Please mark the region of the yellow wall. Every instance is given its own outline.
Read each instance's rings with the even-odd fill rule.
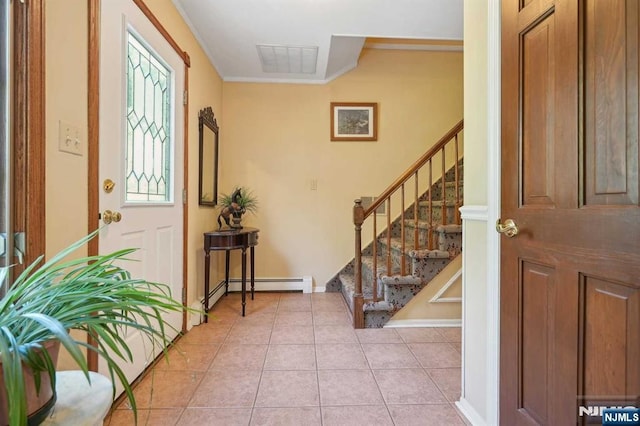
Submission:
[[[224,125],[221,129],[220,160],[221,192],[230,192],[235,185],[249,186],[259,198],[260,206],[257,215],[246,215],[245,223],[261,229],[260,244],[256,251],[256,276],[261,277],[297,277],[311,274],[316,285],[322,286],[354,256],[354,226],[352,220],[353,200],[362,196],[378,195],[384,189],[462,117],[462,54],[457,52],[432,52],[367,50],[362,54],[357,68],[325,85],[225,83],[223,90]],[[330,142],[330,105],[332,101],[357,102],[379,102],[378,142]],[[317,180],[317,191],[310,190],[310,180]]]
[[[47,0],[45,4],[46,20],[46,192],[46,255],[50,256],[87,234],[87,151],[86,147],[87,135],[87,2],[83,0]],[[83,156],[78,156],[58,151],[58,133],[60,119],[80,128]]]
[[[86,148],[87,126],[87,2],[83,0],[47,0],[45,6],[46,36],[46,111],[46,198],[44,207],[46,211],[46,254],[48,258],[87,233],[87,152]],[[58,151],[59,120],[64,121],[80,129],[80,137],[84,144],[82,157]],[[62,348],[58,362],[61,369],[76,369],[70,357]],[[79,251],[78,256],[86,255],[86,249]],[[77,338],[83,337],[78,333]]]

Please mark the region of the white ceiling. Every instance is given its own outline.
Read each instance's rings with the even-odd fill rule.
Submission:
[[[366,37],[427,40],[463,40],[463,0],[172,0],[194,33],[223,80],[234,81],[324,83],[355,67]],[[314,72],[301,73],[263,72],[257,45],[271,45],[310,48],[317,47],[317,61]],[[305,53],[314,50],[302,49]]]

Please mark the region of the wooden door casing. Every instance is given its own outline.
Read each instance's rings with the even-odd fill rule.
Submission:
[[[573,424],[587,420],[578,416],[579,404],[606,405],[607,401],[629,400],[637,405],[640,386],[640,212],[638,196],[638,59],[640,12],[636,0],[515,0],[502,2],[502,219],[513,218],[520,230],[519,236],[501,239],[500,419],[502,424]]]

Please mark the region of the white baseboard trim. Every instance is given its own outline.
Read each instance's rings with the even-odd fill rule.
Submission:
[[[398,328],[421,327],[461,327],[462,323],[461,319],[407,319],[405,320],[389,320],[384,326],[384,328]]]
[[[466,399],[462,398],[460,400],[455,402],[457,408],[466,418],[473,426],[486,426],[486,422],[469,403]]]
[[[302,290],[303,293],[311,293],[313,281],[311,276],[304,276],[299,278],[255,278],[255,291],[298,291]],[[241,291],[241,284],[242,282],[240,278],[231,278],[229,281],[229,291]],[[250,287],[249,278],[247,278],[247,291],[250,291]],[[210,301],[210,307],[212,304]]]
[[[313,292],[317,293],[322,292],[326,292],[326,286],[316,286],[313,288]]]
[[[313,281],[311,276],[304,276],[300,278],[254,278],[254,286],[255,291],[301,291],[304,293],[311,293]],[[225,286],[221,285],[214,293],[210,293],[209,304],[210,309],[225,293]],[[189,329],[204,322],[202,315],[193,314],[189,314],[188,329]],[[240,278],[230,278],[229,283],[229,291],[241,291],[241,286],[242,282]],[[204,298],[200,297],[199,301],[192,302],[191,308],[204,310]],[[247,292],[250,292],[250,283],[247,281]],[[325,291],[323,286],[322,291]]]
[[[188,314],[189,318],[188,324],[187,326],[188,330],[195,326],[200,325],[203,321],[204,312],[200,313],[201,314],[189,312]],[[199,300],[201,301],[196,301],[191,304],[190,308],[203,311],[204,307],[203,306],[203,300]]]

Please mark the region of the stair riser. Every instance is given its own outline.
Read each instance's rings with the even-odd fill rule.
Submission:
[[[349,308],[349,310],[353,313],[354,304],[353,295],[353,291],[345,286],[342,286],[341,291],[343,295],[343,297]]]
[[[457,233],[438,233],[438,250],[443,251],[448,251],[450,254],[451,259],[456,256],[462,252],[462,233],[455,232]]]
[[[432,205],[432,221],[436,223],[442,223],[442,211],[441,200],[437,199],[434,199]],[[420,201],[418,208],[418,219],[422,221],[428,221],[428,201]],[[445,209],[447,212],[447,223],[454,223],[455,205],[449,204]],[[404,219],[409,220],[414,220],[414,211],[412,207],[406,209]],[[396,221],[392,222],[392,232],[394,232],[396,227],[400,227],[400,221],[399,217]],[[379,220],[378,224],[378,228],[384,228],[386,221],[383,225]],[[459,202],[462,203],[462,198]]]
[[[365,320],[365,328],[382,328],[391,318],[395,312],[392,313],[375,311],[371,312],[365,312],[364,316]]]
[[[433,242],[431,249],[436,249],[442,251],[448,251],[454,257],[461,252],[462,246],[462,232],[439,232],[435,231],[432,236]],[[413,237],[413,228],[406,227],[405,230],[405,252],[415,249]],[[387,243],[385,238],[380,238],[378,242],[377,250],[378,256],[383,258],[386,266]],[[419,249],[430,249],[426,243],[428,230],[420,229],[420,235],[419,239],[420,243]],[[402,254],[399,248],[392,246],[391,251],[392,258],[397,257],[398,259],[392,260],[392,264],[397,268],[400,264],[399,258]],[[405,255],[406,259],[410,259],[409,255]]]
[[[442,205],[432,205],[432,222],[437,223],[442,223]],[[429,210],[428,204],[422,203],[419,207],[418,212],[420,220],[428,221],[429,219],[428,212],[429,214]],[[447,224],[455,223],[455,206],[447,206],[445,209],[446,212]]]
[[[397,311],[404,306],[417,294],[428,284],[424,283],[423,284],[413,285],[387,285],[385,289],[385,300],[394,305]]]
[[[450,261],[450,259],[442,258],[423,258],[421,259],[413,259],[412,264],[413,275],[421,278],[424,282],[428,282],[440,272]]]
[[[446,192],[445,193],[445,199],[448,201],[455,201],[455,182],[450,181],[445,183]],[[432,195],[432,201],[442,201],[441,183],[434,184]],[[463,184],[459,184],[459,188],[460,200],[464,199],[463,198]],[[421,198],[421,200],[428,200],[428,190]]]
[[[377,274],[374,274],[371,266],[367,264],[362,264],[362,276],[363,294],[365,298],[372,298],[373,294],[373,287],[374,279],[377,284]],[[382,286],[378,284],[377,288],[379,300],[384,298],[384,290]],[[381,263],[378,264],[381,265]]]
[[[401,270],[401,260],[404,256],[405,262],[405,274],[411,274],[411,258],[407,255],[403,255],[399,249],[392,246],[390,251],[391,253],[391,260],[392,272],[397,273]],[[387,266],[387,249],[386,240],[378,242],[378,253],[379,259],[383,259],[378,263],[386,268]],[[406,247],[408,248],[412,247],[407,244]]]

